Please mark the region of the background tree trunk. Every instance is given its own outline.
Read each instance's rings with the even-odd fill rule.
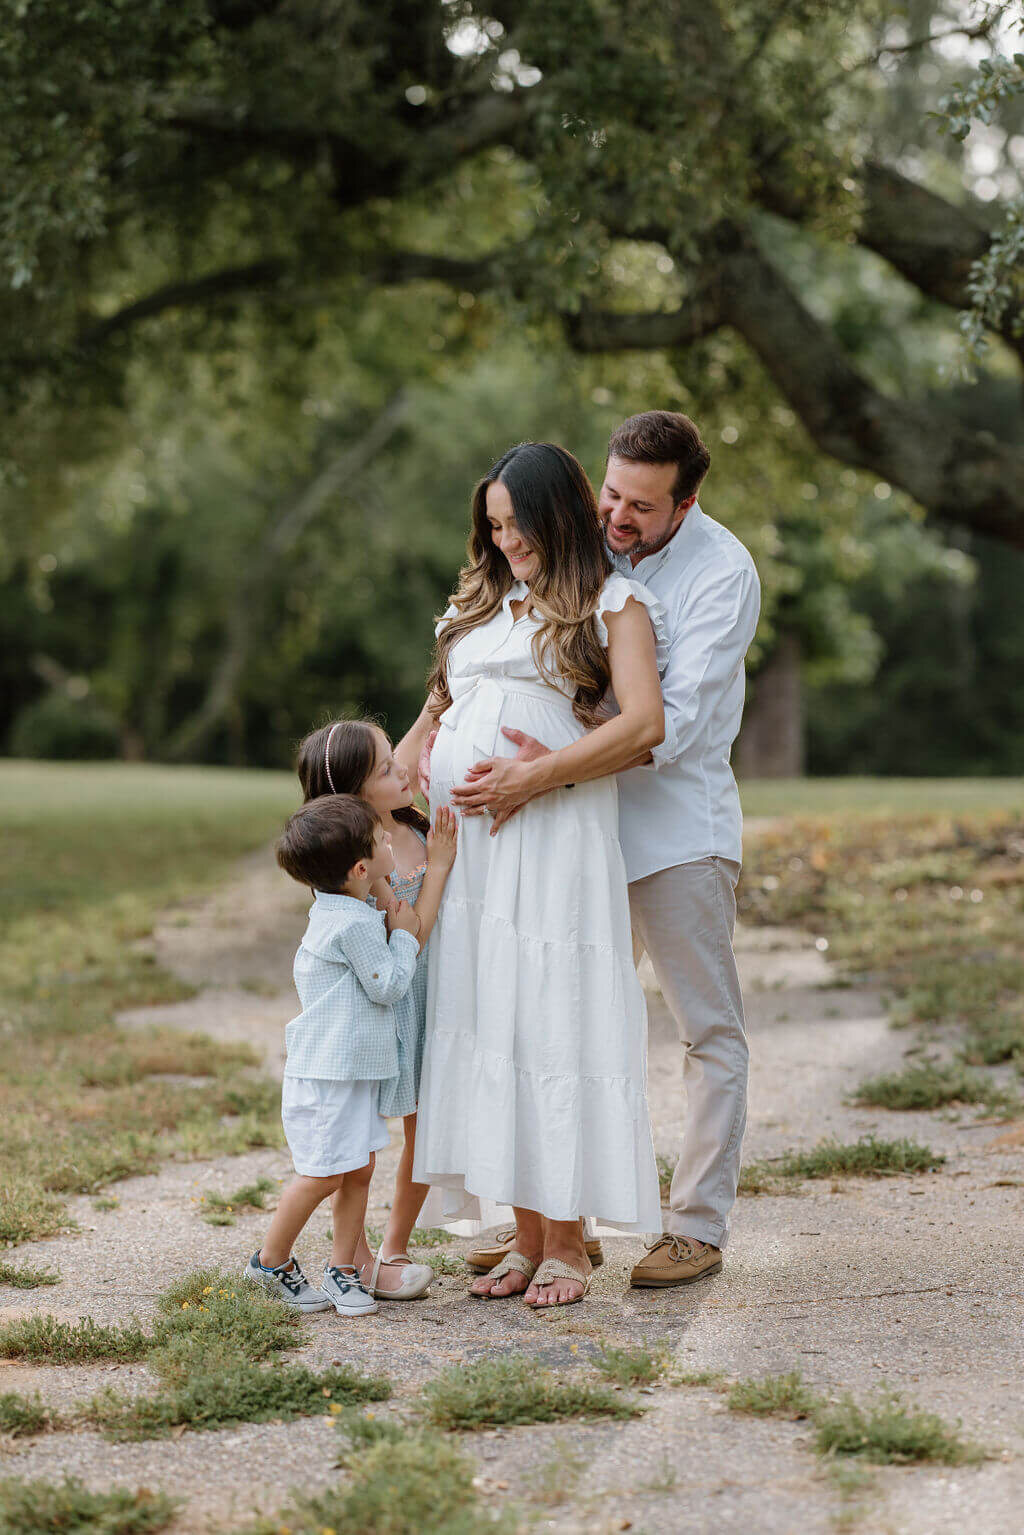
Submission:
[[[805,770],[804,727],[799,641],[795,633],[783,631],[770,657],[756,678],[733,755],[738,776],[742,778],[781,778],[802,776]]]

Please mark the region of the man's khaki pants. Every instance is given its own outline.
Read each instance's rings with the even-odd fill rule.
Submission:
[[[728,1238],[729,1215],[736,1196],[746,1112],[748,1057],[741,992],[732,944],[736,908],[735,889],[740,865],[726,859],[711,857],[669,868],[629,884],[629,893],[636,959],[646,950],[684,1044],[683,1075],[685,1102],[682,1150],[672,1181],[665,1229],[723,1248]]]

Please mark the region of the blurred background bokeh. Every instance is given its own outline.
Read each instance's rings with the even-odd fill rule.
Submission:
[[[4,331],[0,457],[0,751],[8,756],[287,767],[297,738],[328,713],[373,710],[399,735],[421,705],[433,625],[462,561],[472,483],[515,440],[557,439],[600,481],[607,435],[624,416],[653,406],[685,410],[701,424],[713,457],[701,504],[750,546],[765,588],[737,766],[745,778],[802,775],[982,776],[1024,774],[1024,448],[1022,294],[1024,155],[1024,14],[1019,4],[785,0],[717,6],[702,0],[388,0],[138,0],[58,0],[10,9],[0,23],[0,315]]]

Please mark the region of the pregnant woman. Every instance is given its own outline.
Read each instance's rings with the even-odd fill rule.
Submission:
[[[611,571],[592,487],[573,455],[552,444],[522,444],[502,456],[475,490],[468,563],[438,631],[429,702],[397,751],[412,773],[434,722],[440,726],[431,756],[431,808],[445,803],[481,758],[512,757],[516,749],[502,729],[522,730],[556,749],[528,767],[537,796],[494,835],[486,817],[467,817],[432,941],[425,1050],[413,1178],[442,1189],[442,1219],[481,1218],[481,1199],[515,1207],[518,1249],[471,1286],[474,1295],[497,1299],[525,1291],[531,1305],[567,1304],[582,1299],[591,1281],[581,1222],[584,1215],[631,1232],[660,1230],[659,1192],[646,1097],[646,1010],[632,958],[626,878],[618,837],[616,771],[648,754],[665,730],[658,669],[665,638],[661,607],[643,586]]]

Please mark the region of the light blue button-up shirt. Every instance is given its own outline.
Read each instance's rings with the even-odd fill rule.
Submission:
[[[395,1004],[407,993],[415,973],[420,946],[412,934],[397,929],[387,938],[384,914],[347,895],[316,892],[306,931],[296,955],[293,974],[302,1012],[286,1026],[286,1076],[340,1080],[387,1080],[398,1076],[399,1066]]]
[[[730,764],[730,750],[740,727],[745,691],[744,658],[755,632],[760,608],[760,586],[752,558],[738,539],[694,504],[666,547],[632,565],[627,556],[612,556],[617,569],[648,587],[666,609],[670,645],[668,665],[662,677],[666,738],[652,751],[653,763],[618,775],[620,839],[630,882],[669,867],[714,855],[740,862],[742,822],[738,792]]]

